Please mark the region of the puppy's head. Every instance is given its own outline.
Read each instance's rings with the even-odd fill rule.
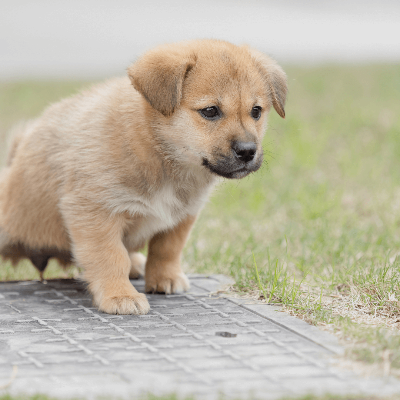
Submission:
[[[258,169],[262,162],[262,138],[265,131],[269,110],[273,107],[281,117],[285,117],[284,107],[287,90],[286,76],[282,69],[271,59],[258,51],[247,47],[239,47],[226,42],[213,40],[201,40],[162,46],[147,53],[128,69],[128,74],[134,87],[144,96],[150,108],[149,114],[153,128],[166,152],[178,162],[198,165],[212,173],[228,178],[241,178]]]

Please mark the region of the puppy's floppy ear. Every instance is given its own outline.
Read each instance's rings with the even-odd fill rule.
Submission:
[[[141,93],[150,104],[154,108],[166,116],[170,116],[179,105],[182,95],[182,88],[183,82],[188,72],[195,65],[196,57],[193,53],[171,46],[163,46],[147,53],[128,68],[128,75],[135,89]]]
[[[272,100],[273,107],[282,118],[285,118],[285,112],[284,108],[288,89],[287,86],[287,78],[285,73],[281,67],[271,58],[265,55],[257,50],[249,48],[251,55],[263,77],[268,92]]]

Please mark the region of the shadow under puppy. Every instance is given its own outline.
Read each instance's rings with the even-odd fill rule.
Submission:
[[[128,76],[111,80],[50,106],[39,118],[28,123],[16,133],[10,150],[7,167],[0,174],[0,255],[15,262],[26,257],[42,272],[49,258],[56,257],[64,264],[75,262],[84,269],[84,276],[95,303],[102,312],[122,314],[146,314],[149,310],[149,304],[144,294],[138,293],[128,279],[144,273],[146,291],[171,293],[188,290],[189,283],[180,266],[180,256],[192,226],[218,176],[234,179],[242,178],[257,170],[262,162],[262,139],[266,126],[268,113],[272,106],[283,118],[287,86],[285,73],[272,59],[253,49],[215,40],[199,40],[161,46],[150,51],[128,68]],[[148,259],[138,252],[148,242]]]

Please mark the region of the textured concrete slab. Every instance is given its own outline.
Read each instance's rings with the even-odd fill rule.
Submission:
[[[277,307],[247,303],[241,300],[220,297],[215,293],[223,281],[223,277],[194,275],[191,278],[192,290],[188,293],[177,295],[148,295],[151,307],[150,314],[142,316],[124,316],[103,314],[92,307],[90,298],[83,283],[72,280],[53,280],[45,284],[36,281],[0,283],[0,386],[7,383],[14,366],[19,367],[16,377],[6,390],[12,393],[43,393],[60,397],[79,397],[117,396],[125,398],[148,392],[163,394],[175,392],[181,395],[192,394],[200,398],[217,398],[222,392],[229,397],[254,397],[277,400],[284,395],[298,395],[308,392],[358,393],[363,392],[385,394],[400,392],[400,384],[394,380],[365,380],[331,367],[334,356],[343,352],[335,338],[279,311]],[[131,281],[140,292],[144,290],[144,281]]]

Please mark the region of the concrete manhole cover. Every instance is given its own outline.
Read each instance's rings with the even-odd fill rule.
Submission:
[[[220,284],[218,277],[191,276],[191,292],[180,295],[148,295],[152,311],[144,316],[123,316],[103,314],[92,307],[90,297],[86,292],[84,284],[73,280],[54,280],[44,284],[36,281],[0,283],[0,385],[5,384],[15,365],[19,371],[8,390],[12,393],[42,393],[63,397],[81,396],[86,398],[109,395],[131,397],[142,392],[192,394],[202,397],[212,398],[224,393],[229,396],[252,395],[275,400],[283,395],[299,394],[310,391],[358,391],[361,383],[350,380],[349,374],[342,375],[331,369],[332,347],[319,344],[268,316],[232,299],[222,298],[212,294]],[[144,281],[131,281],[143,293]]]

